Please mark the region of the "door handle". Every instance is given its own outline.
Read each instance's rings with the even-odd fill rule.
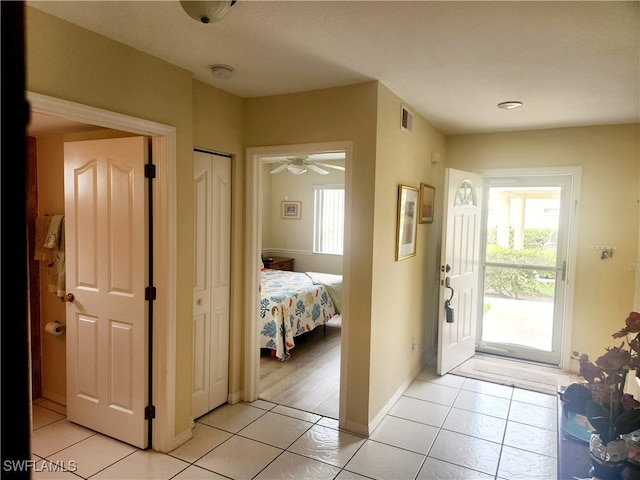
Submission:
[[[445,287],[451,290],[450,298],[445,300],[445,321],[448,323],[454,323],[454,311],[453,307],[450,302],[453,298],[455,293],[454,289],[450,285],[450,277],[445,277]]]
[[[450,286],[450,277],[446,277],[445,280],[445,287],[451,290],[451,293],[449,299],[446,301],[450,302],[452,300],[455,293],[454,289]]]
[[[71,293],[67,293],[67,294],[61,297],[60,297],[62,302],[67,302],[71,303],[73,302],[75,298],[73,294]]]

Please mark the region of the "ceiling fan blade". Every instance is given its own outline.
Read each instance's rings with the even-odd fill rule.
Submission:
[[[330,173],[329,172],[319,167],[312,163],[310,163],[306,166],[311,170],[322,175],[326,175]]]
[[[346,157],[345,152],[328,152],[324,153],[310,154],[308,159],[312,161],[321,160],[344,160]]]
[[[343,171],[345,171],[345,167],[337,165],[334,165],[317,162],[313,162],[316,164],[314,165],[320,165],[324,167],[331,168]]]
[[[287,162],[288,158],[284,156],[272,156],[268,157],[261,157],[260,159],[262,163],[278,163]]]
[[[307,168],[294,165],[287,165],[286,168],[291,172],[294,174],[298,175],[306,172],[307,170]]]
[[[285,170],[290,165],[286,164],[284,164],[270,171],[271,174],[275,174]]]

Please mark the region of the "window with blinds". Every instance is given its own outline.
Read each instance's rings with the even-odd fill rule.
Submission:
[[[343,185],[314,185],[314,242],[313,249],[314,253],[343,255],[344,227],[345,192]]]

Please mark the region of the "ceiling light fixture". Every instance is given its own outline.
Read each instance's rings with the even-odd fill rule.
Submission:
[[[524,104],[523,103],[519,101],[507,101],[497,104],[498,108],[509,110],[515,109],[520,107]]]
[[[209,1],[180,0],[180,4],[187,14],[199,22],[206,24],[222,20],[228,12],[231,6],[235,4],[237,0]]]

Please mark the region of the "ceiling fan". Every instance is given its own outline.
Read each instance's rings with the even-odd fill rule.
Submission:
[[[345,166],[321,163],[322,160],[326,161],[331,160],[345,160],[345,152],[333,152],[331,153],[325,153],[304,155],[287,157],[283,156],[266,157],[262,159],[263,163],[281,163],[283,164],[270,171],[271,174],[276,174],[286,170],[297,175],[305,173],[309,170],[325,176],[330,173],[326,168],[329,168],[344,171]]]

